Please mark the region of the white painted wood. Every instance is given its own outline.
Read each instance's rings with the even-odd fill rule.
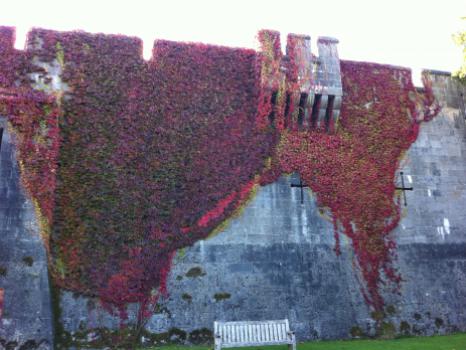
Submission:
[[[215,342],[215,350],[221,350],[221,348],[264,345],[276,345],[287,344],[290,350],[296,350],[296,339],[294,333],[290,331],[289,322],[286,320],[262,321],[218,322],[214,322]]]

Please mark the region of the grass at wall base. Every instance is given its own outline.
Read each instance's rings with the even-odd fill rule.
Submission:
[[[297,345],[298,350],[466,350],[466,333],[458,333],[453,335],[443,336],[421,337],[410,337],[388,340],[371,340],[367,339],[363,340],[327,341],[320,341],[300,343]],[[147,348],[141,348],[139,349],[156,350],[211,350],[214,346],[197,346],[193,347],[172,345],[168,346]],[[259,347],[239,348],[237,349],[250,350],[286,350],[287,346],[261,346]]]

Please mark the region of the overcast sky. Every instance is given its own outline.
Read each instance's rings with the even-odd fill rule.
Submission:
[[[171,0],[153,1],[133,0],[129,1],[81,0],[74,1],[58,0],[0,0],[0,25],[16,26],[18,30],[17,47],[23,47],[25,34],[30,27],[40,27],[59,30],[69,30],[80,29],[92,32],[117,33],[139,36],[145,41],[144,50],[146,57],[150,55],[153,40],[157,38],[184,41],[192,41],[224,45],[255,48],[255,36],[258,30],[264,28],[280,30],[284,42],[288,32],[309,34],[314,42],[319,35],[336,37],[340,40],[339,49],[340,58],[393,64],[411,67],[416,77],[421,68],[426,68],[451,71],[459,67],[462,57],[460,49],[455,46],[451,38],[452,34],[460,30],[466,30],[466,21],[459,18],[466,16],[466,0],[390,0],[386,1],[368,0],[284,0],[280,1],[270,0]]]

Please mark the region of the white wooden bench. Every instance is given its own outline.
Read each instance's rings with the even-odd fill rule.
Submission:
[[[296,350],[296,338],[294,332],[290,331],[288,319],[283,320],[263,321],[220,322],[214,322],[215,350],[219,350],[222,348],[241,347],[263,345],[280,345],[287,344],[290,350]]]

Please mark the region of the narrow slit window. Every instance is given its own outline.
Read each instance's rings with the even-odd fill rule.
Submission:
[[[300,98],[298,113],[298,126],[301,127],[302,127],[304,123],[305,113],[305,109],[308,96],[308,94],[306,93],[301,93]]]
[[[312,128],[315,128],[317,121],[318,118],[322,95],[320,94],[316,94],[314,100],[311,115],[311,124]]]
[[[274,124],[275,116],[275,109],[277,101],[277,98],[278,92],[274,90],[271,96],[271,111],[268,117],[270,124],[272,125]]]
[[[0,128],[0,151],[2,147],[2,141],[3,133],[4,129],[2,128]]]
[[[289,92],[287,92],[286,97],[285,109],[284,114],[285,118],[284,122],[284,126],[286,129],[289,125],[289,115],[291,99],[291,96]]]
[[[329,95],[328,98],[328,102],[326,110],[325,123],[326,130],[328,131],[330,127],[330,123],[332,122],[333,110],[334,103],[335,97],[334,95]]]

